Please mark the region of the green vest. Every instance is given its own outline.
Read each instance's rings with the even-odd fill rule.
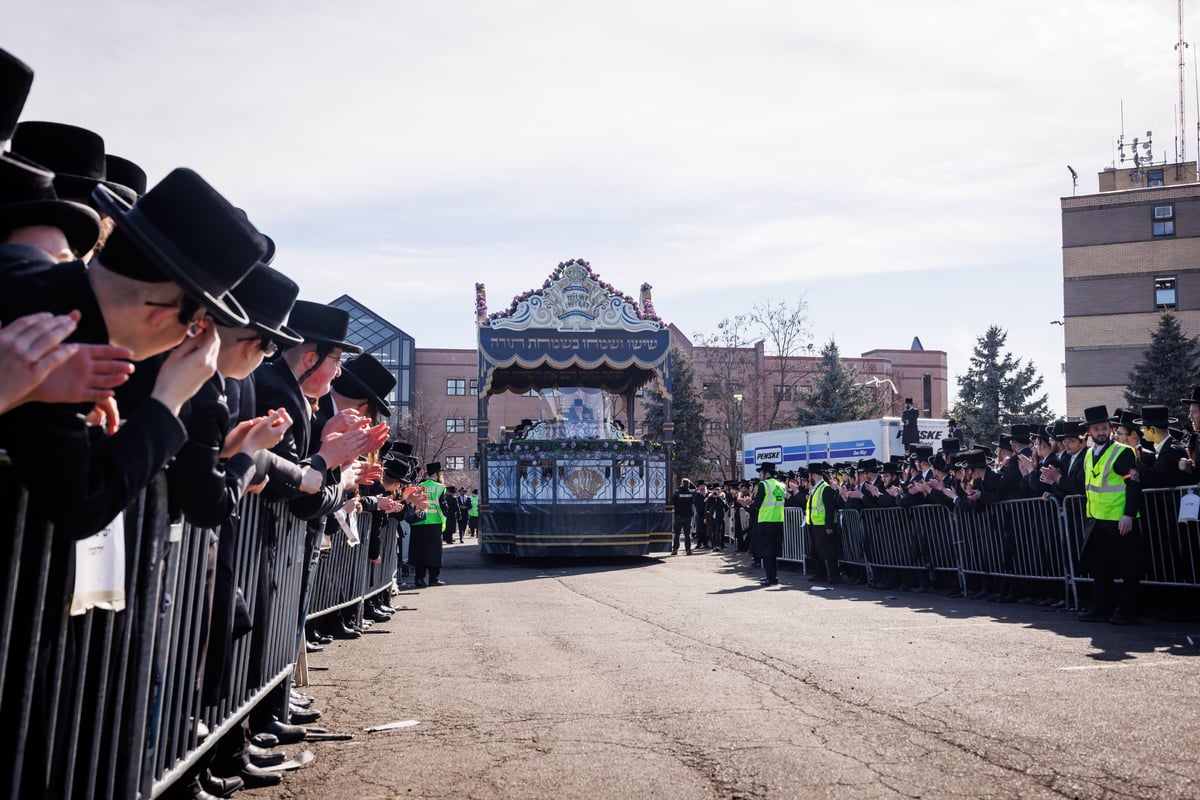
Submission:
[[[419,484],[426,489],[429,499],[429,506],[425,512],[423,520],[415,521],[411,525],[437,525],[444,529],[445,518],[441,508],[441,500],[446,490],[445,486],[439,482],[430,478]]]
[[[786,486],[773,478],[767,478],[761,482],[764,487],[764,500],[758,511],[757,522],[783,522],[785,517],[784,506],[784,501],[786,497]]]
[[[479,513],[479,495],[472,495],[469,502],[468,517],[478,517]]]
[[[828,485],[822,480],[810,492],[807,501],[806,518],[807,524],[821,527],[826,526],[826,509],[824,503],[824,488]]]
[[[1085,481],[1087,504],[1087,516],[1093,519],[1111,521],[1119,521],[1124,514],[1125,502],[1125,478],[1111,470],[1118,455],[1128,447],[1114,441],[1102,455],[1099,464],[1094,464],[1094,451],[1090,446],[1085,455]]]

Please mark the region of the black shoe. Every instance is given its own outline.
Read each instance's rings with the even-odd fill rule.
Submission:
[[[193,776],[191,779],[181,783],[170,795],[173,798],[192,800],[216,800],[217,796],[205,790],[200,780],[199,776]]]
[[[323,646],[311,641],[306,641],[306,653],[316,653],[321,652],[325,649]]]
[[[414,586],[418,588],[427,588],[428,584],[424,581],[418,580],[414,582]]]
[[[295,708],[305,709],[310,707],[314,701],[312,697],[301,696],[296,693],[292,693],[290,700],[290,705]]]
[[[317,721],[322,715],[320,711],[315,709],[298,707],[293,705],[289,708],[291,721],[293,725],[306,725]]]
[[[281,763],[286,760],[286,754],[282,752],[269,750],[250,744],[247,749],[247,756],[250,763],[261,768],[273,766]]]
[[[326,633],[321,633],[317,636],[313,638],[318,644],[325,645],[329,644],[333,642],[334,638],[333,636]]]
[[[243,767],[240,775],[245,787],[250,789],[268,787],[277,785],[282,781],[282,777],[278,772],[270,771],[250,764]]]
[[[356,639],[361,637],[361,632],[344,624],[337,627],[333,630],[333,636],[340,639]]]
[[[275,734],[261,731],[253,734],[250,739],[251,745],[266,749],[277,746],[281,743],[279,739]]]
[[[244,783],[241,778],[236,776],[224,778],[214,776],[211,772],[206,770],[200,776],[200,785],[206,792],[219,797],[228,798],[243,787]]]
[[[380,611],[386,614],[394,614],[397,610],[397,608],[385,603],[380,603],[375,607]]]
[[[364,609],[364,616],[371,620],[378,622],[382,622],[390,620],[391,616],[371,606],[366,606]]]
[[[274,718],[259,733],[267,733],[274,736],[277,744],[293,744],[304,740],[308,732],[301,726],[284,723]],[[260,741],[254,741],[261,746],[266,746]]]
[[[446,582],[440,579],[434,579],[429,582],[429,586],[442,586],[446,585]]]

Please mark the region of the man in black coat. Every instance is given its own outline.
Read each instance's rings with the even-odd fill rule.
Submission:
[[[674,511],[674,529],[671,554],[677,556],[681,537],[682,537],[687,555],[692,555],[692,540],[691,529],[694,512],[693,506],[696,496],[689,478],[681,478],[678,489],[674,494],[672,500]]]
[[[1176,423],[1177,419],[1169,416],[1169,408],[1164,405],[1152,405],[1141,408],[1142,416],[1133,422],[1140,425],[1147,445],[1139,452],[1141,463],[1138,470],[1141,484],[1144,489],[1176,487],[1189,482],[1180,468],[1181,462],[1187,458],[1186,448],[1169,432],[1169,426]]]
[[[912,398],[905,398],[905,407],[901,414],[901,428],[900,433],[901,443],[906,452],[910,444],[914,445],[920,443],[920,435],[918,425],[919,411],[915,406]]]

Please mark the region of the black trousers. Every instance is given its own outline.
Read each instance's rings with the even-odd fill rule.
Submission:
[[[672,543],[672,552],[678,552],[681,534],[683,535],[686,550],[689,554],[692,548],[691,527],[691,515],[685,516],[676,515],[674,518],[674,531]]]

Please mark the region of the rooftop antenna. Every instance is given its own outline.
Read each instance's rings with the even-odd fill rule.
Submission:
[[[1183,163],[1186,159],[1186,138],[1187,134],[1185,104],[1185,77],[1186,71],[1185,52],[1189,46],[1184,39],[1184,0],[1177,0],[1178,16],[1179,39],[1175,46],[1179,56],[1178,66],[1179,74],[1179,118],[1177,163]]]
[[[1072,177],[1073,183],[1073,187],[1072,196],[1075,196],[1078,182],[1078,175],[1075,169],[1071,165],[1067,165],[1067,169],[1068,169]]]

